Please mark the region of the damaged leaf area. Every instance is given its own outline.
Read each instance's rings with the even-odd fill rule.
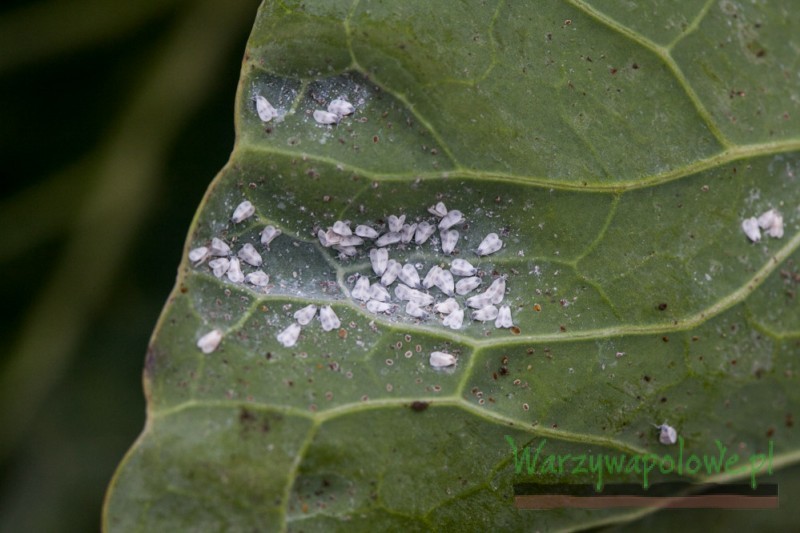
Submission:
[[[488,530],[567,529],[630,522],[643,513],[620,509],[535,512],[514,507],[514,483],[595,483],[593,473],[518,472],[510,442],[534,445],[546,440],[545,454],[665,454],[679,437],[696,454],[714,454],[720,444],[743,455],[766,452],[771,441],[777,470],[793,467],[800,456],[798,366],[800,359],[800,92],[796,64],[800,23],[790,3],[686,2],[664,23],[662,2],[569,2],[475,2],[457,9],[431,2],[266,2],[259,11],[245,54],[235,113],[237,142],[229,162],[212,183],[191,226],[177,281],[148,348],[144,374],[149,416],[144,431],[121,464],[109,490],[103,521],[107,530]],[[682,480],[716,479],[702,470]],[[638,483],[634,473],[605,480]]]

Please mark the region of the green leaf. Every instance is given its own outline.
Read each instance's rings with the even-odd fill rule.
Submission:
[[[247,48],[236,106],[237,143],[229,163],[212,184],[188,235],[187,251],[220,237],[237,251],[247,242],[261,252],[271,284],[263,289],[214,277],[206,262],[194,266],[185,257],[144,364],[149,422],[110,485],[104,527],[115,530],[285,530],[562,529],[631,521],[643,512],[610,509],[539,512],[514,508],[514,483],[595,483],[594,474],[517,473],[511,445],[542,444],[547,455],[678,453],[659,443],[655,425],[668,421],[694,454],[716,454],[719,443],[744,457],[773,448],[776,469],[798,463],[800,440],[792,420],[800,404],[796,367],[800,346],[800,313],[796,293],[800,279],[800,106],[795,68],[800,22],[788,2],[761,4],[639,2],[544,2],[444,5],[426,2],[272,2],[261,7]],[[391,214],[436,222],[426,208],[439,201],[465,214],[456,255],[480,268],[484,289],[499,276],[507,276],[506,299],[518,330],[466,319],[461,330],[445,328],[435,313],[424,321],[410,317],[399,307],[390,315],[372,313],[349,295],[359,274],[376,281],[364,245],[354,259],[342,259],[315,237],[339,219],[381,227]],[[284,347],[276,337],[306,304],[331,305],[342,325],[326,333],[317,319],[303,328],[296,346]],[[390,258],[419,266],[421,275],[450,262],[434,238],[422,245],[391,245]],[[784,216],[784,237],[750,242],[741,229],[742,220],[774,208]],[[341,95],[357,110],[332,127],[315,123],[311,113]],[[496,254],[478,258],[473,252],[490,231],[500,234],[505,246]],[[212,328],[224,332],[219,348],[205,355],[195,343]],[[281,116],[264,124],[256,113],[255,96],[265,96]],[[434,350],[458,356],[453,369],[434,369],[427,361]],[[235,225],[230,214],[245,199],[257,206],[255,216]],[[268,247],[260,243],[259,232],[269,223],[283,231]],[[642,482],[633,474],[606,477],[606,481]],[[722,479],[702,471],[683,480]]]

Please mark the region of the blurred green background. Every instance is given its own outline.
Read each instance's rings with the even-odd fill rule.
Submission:
[[[234,144],[233,107],[242,54],[259,3],[255,0],[130,0],[122,3],[103,0],[6,0],[0,8],[0,229],[0,282],[5,318],[0,324],[3,342],[0,372],[0,459],[2,463],[0,531],[98,531],[103,496],[114,469],[143,427],[145,416],[141,372],[149,336],[173,285],[188,226],[212,177],[223,167]]]

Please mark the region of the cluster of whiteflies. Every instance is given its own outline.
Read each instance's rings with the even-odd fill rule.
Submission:
[[[782,238],[784,233],[784,226],[783,217],[781,213],[774,209],[770,209],[762,214],[758,217],[750,217],[742,221],[742,229],[751,242],[759,242],[761,239],[761,230],[764,230],[767,235],[773,238]]]

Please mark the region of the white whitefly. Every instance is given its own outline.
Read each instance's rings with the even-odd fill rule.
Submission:
[[[317,312],[317,306],[313,304],[310,304],[294,312],[293,316],[296,321],[301,325],[308,325],[315,316]]]
[[[410,287],[418,288],[420,285],[420,278],[418,273],[413,264],[407,263],[402,268],[398,276],[401,281]]]
[[[426,306],[431,305],[434,301],[434,297],[428,294],[418,290],[414,289],[410,289],[410,296],[409,301],[412,301],[421,306]]]
[[[330,247],[333,243],[329,242],[327,238],[327,235],[325,231],[321,229],[320,228],[317,232],[318,239],[321,245],[325,247]]]
[[[451,254],[454,250],[458,241],[459,237],[459,232],[455,230],[445,230],[440,232],[441,245],[443,253],[447,254]]]
[[[365,302],[370,299],[370,283],[368,277],[362,276],[356,281],[354,286],[351,292],[351,295],[354,299]]]
[[[471,313],[473,320],[475,320],[484,322],[488,321],[493,320],[497,317],[499,312],[497,307],[494,305],[488,305]]]
[[[333,226],[330,229],[340,236],[344,237],[352,235],[352,231],[349,226],[349,222],[345,221],[339,221],[334,222]]]
[[[320,310],[320,315],[319,319],[323,330],[327,332],[339,327],[340,327],[340,321],[338,317],[330,306],[323,306]]]
[[[324,231],[320,229],[317,234],[321,244],[326,247],[330,247],[337,244],[341,243],[342,236],[335,232],[331,229]]]
[[[220,278],[227,273],[230,266],[230,260],[226,258],[219,258],[209,261],[209,266],[212,270],[215,277]]]
[[[379,283],[373,283],[370,287],[369,293],[370,299],[382,302],[387,302],[391,301],[391,296],[388,290],[384,286]]]
[[[477,255],[482,256],[489,255],[496,252],[502,248],[503,242],[496,233],[489,233],[482,241],[479,245],[476,251]]]
[[[460,258],[456,258],[451,262],[450,270],[453,275],[466,277],[467,276],[473,276],[477,273],[477,269],[467,261]]]
[[[442,271],[441,267],[434,265],[428,272],[422,282],[422,286],[427,289],[428,289],[434,286],[438,277]]]
[[[404,224],[399,232],[401,236],[401,243],[409,243],[414,237],[417,226],[417,223],[411,224]]]
[[[454,280],[452,275],[449,271],[445,270],[441,270],[438,274],[434,279],[434,285],[440,289],[443,293],[449,296],[453,295],[454,289]]]
[[[402,283],[398,283],[394,290],[395,295],[398,299],[403,301],[407,301],[411,299],[411,291],[412,289]]]
[[[444,318],[442,322],[443,325],[452,329],[456,330],[461,328],[463,323],[464,315],[464,310],[460,308],[457,308]]]
[[[458,302],[453,298],[449,298],[444,301],[434,304],[434,310],[439,313],[447,315],[460,308]]]
[[[513,324],[510,307],[508,305],[504,305],[499,308],[497,317],[495,321],[495,328],[511,328]]]
[[[436,227],[433,225],[423,221],[418,224],[415,233],[415,243],[419,245],[424,244],[436,230]]]
[[[197,341],[196,345],[203,353],[208,354],[214,352],[219,345],[223,337],[223,332],[218,329],[214,329],[204,335]]]
[[[483,293],[467,298],[466,303],[468,307],[475,309],[480,309],[492,304],[491,295],[487,295],[486,293]]]
[[[231,217],[231,221],[235,223],[239,223],[243,221],[252,216],[255,212],[255,208],[250,201],[245,200],[238,205],[235,209]]]
[[[465,278],[460,280],[456,283],[455,290],[457,294],[461,295],[465,295],[477,288],[481,283],[481,279],[476,276]]]
[[[413,317],[418,318],[426,318],[428,314],[426,311],[413,301],[409,301],[406,305],[405,310],[406,314]]]
[[[385,272],[388,262],[388,250],[384,249],[371,249],[369,252],[369,256],[371,263],[373,271],[376,275],[381,276]]]
[[[397,278],[402,269],[402,265],[398,262],[392,259],[389,259],[386,266],[385,270],[381,277],[381,282],[384,286],[388,286],[392,284]]]
[[[773,238],[782,238],[784,233],[784,224],[782,214],[774,209],[770,209],[758,217],[758,223],[760,228],[766,230],[767,235]]]
[[[216,256],[226,256],[231,253],[231,249],[225,242],[218,238],[214,237],[211,242],[209,249],[210,254]]]
[[[748,239],[753,242],[759,242],[761,238],[761,233],[759,228],[758,221],[755,217],[751,217],[746,219],[742,221],[741,227]]]
[[[298,323],[293,323],[287,327],[279,333],[276,337],[278,341],[285,347],[291,347],[295,345],[299,337],[301,331],[301,327]]]
[[[260,232],[261,242],[264,245],[268,245],[276,238],[282,233],[280,229],[278,229],[271,225],[268,225]]]
[[[495,280],[485,292],[484,294],[490,297],[491,303],[495,304],[499,304],[503,299],[505,295],[506,285],[505,276],[501,276],[501,277]]]
[[[313,113],[313,117],[316,122],[320,124],[325,125],[338,124],[340,117],[336,114],[328,111],[322,110],[315,110]]]
[[[340,252],[340,257],[353,257],[357,255],[357,249],[353,246],[345,246],[337,244],[332,247],[335,251],[336,250]]]
[[[227,276],[230,281],[236,283],[241,283],[244,279],[244,275],[242,272],[239,260],[235,257],[230,259],[230,264],[227,272]]]
[[[439,201],[435,206],[430,206],[427,211],[432,214],[441,218],[447,215],[448,211],[444,203]]]
[[[367,302],[366,306],[369,311],[375,313],[383,313],[388,312],[394,307],[391,303],[375,300],[371,300]]]
[[[452,366],[456,364],[456,357],[453,355],[445,352],[435,351],[430,354],[429,362],[431,367],[438,368],[442,368]]]
[[[192,249],[188,254],[188,257],[191,262],[198,264],[203,262],[210,254],[209,248],[203,246]]]
[[[259,117],[262,122],[268,122],[277,117],[278,115],[277,111],[265,97],[261,95],[255,95],[255,100],[257,113]]]
[[[659,443],[666,445],[674,445],[677,441],[677,433],[676,429],[669,425],[665,423],[656,427],[660,430],[659,437]]]
[[[446,230],[463,221],[464,219],[463,214],[458,210],[450,210],[440,221],[437,227],[441,230]]]
[[[261,270],[259,270],[249,273],[245,277],[246,282],[258,287],[266,287],[269,283],[269,277],[266,273]]]
[[[380,236],[375,242],[376,245],[380,247],[384,247],[388,245],[397,243],[401,241],[401,234],[398,232],[391,232],[391,231]]]
[[[394,215],[388,215],[387,221],[389,232],[393,232],[398,233],[401,231],[407,215],[402,215],[398,217]]]
[[[355,107],[350,103],[342,98],[332,100],[327,107],[328,112],[332,113],[340,117],[346,116],[351,114],[355,111]]]
[[[366,225],[358,225],[355,229],[355,234],[360,237],[370,239],[375,239],[380,235],[377,231],[371,227]]]
[[[339,246],[358,246],[363,245],[364,241],[362,238],[356,235],[351,235],[347,236],[343,236],[340,241]]]
[[[239,258],[246,263],[252,266],[259,267],[263,262],[262,256],[258,252],[252,244],[246,242],[242,247],[237,254]]]

